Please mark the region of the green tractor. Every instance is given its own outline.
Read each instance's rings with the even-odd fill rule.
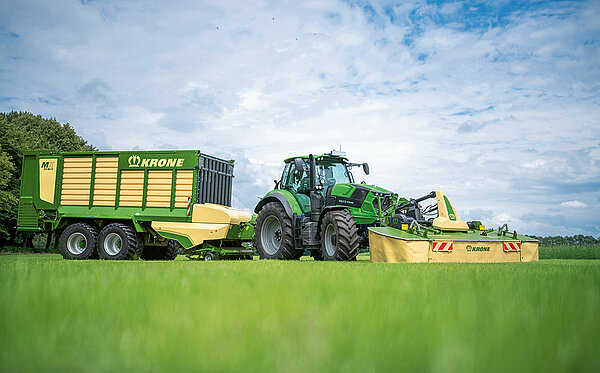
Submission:
[[[350,163],[343,152],[334,152],[316,156],[311,155],[286,159],[281,179],[275,182],[275,189],[265,195],[256,207],[255,242],[261,259],[299,259],[307,249],[315,260],[330,260],[347,261],[354,260],[361,248],[369,248],[371,262],[523,262],[539,260],[538,242],[533,238],[510,232],[506,224],[496,229],[488,229],[479,221],[462,221],[445,193],[436,190],[416,199],[407,199],[380,187],[355,182],[351,171],[352,167],[361,167],[365,173],[370,174],[367,163],[360,164]],[[428,201],[434,199],[434,203],[427,205]]]
[[[331,260],[346,261],[355,260],[360,248],[368,247],[368,227],[379,224],[381,211],[385,211],[395,197],[394,193],[376,186],[356,183],[351,171],[353,167],[361,167],[365,173],[369,175],[369,168],[367,163],[360,164],[350,163],[343,152],[333,151],[327,154],[302,156],[286,159],[281,179],[275,182],[275,188],[264,196],[254,210],[258,215],[256,222],[256,247],[261,259],[300,259],[306,248],[315,260]]]

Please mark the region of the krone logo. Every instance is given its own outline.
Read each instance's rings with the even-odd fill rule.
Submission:
[[[480,246],[481,247],[476,246],[474,247],[470,245],[468,245],[467,244],[466,249],[468,252],[475,251],[486,251],[486,252],[490,251],[490,247],[486,247]]]
[[[131,155],[128,159],[128,163],[130,167],[139,167],[141,162],[141,158],[139,156],[135,155]]]

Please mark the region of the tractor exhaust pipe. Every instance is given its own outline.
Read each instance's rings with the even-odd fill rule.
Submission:
[[[322,202],[321,197],[318,191],[320,189],[318,184],[317,186],[316,170],[317,170],[315,157],[311,154],[309,155],[310,179],[310,195],[311,207],[310,220],[314,222],[318,222],[322,206]]]
[[[315,158],[311,153],[309,156],[309,169],[310,175],[309,173],[310,181],[310,189],[311,193],[314,189],[315,191],[316,183],[316,162]]]

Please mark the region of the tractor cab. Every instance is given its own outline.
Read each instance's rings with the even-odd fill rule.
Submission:
[[[363,168],[368,175],[368,166],[366,163],[362,164],[357,164],[349,163],[343,152],[333,151],[332,152],[313,157],[315,161],[314,180],[314,187],[311,188],[311,173],[310,156],[293,157],[285,160],[285,164],[281,179],[277,183],[276,189],[280,188],[291,192],[296,198],[303,212],[310,213],[311,209],[311,190],[318,192],[323,207],[327,206],[327,202],[334,186],[340,184],[352,184],[355,182],[351,170],[353,166],[358,166]]]

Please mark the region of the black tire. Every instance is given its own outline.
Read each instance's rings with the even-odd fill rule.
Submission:
[[[310,250],[310,254],[312,258],[316,261],[323,261],[323,255],[320,248],[315,250]]]
[[[145,247],[141,255],[141,259],[146,260],[173,260],[178,256],[181,245],[175,240],[167,239],[167,246],[149,246]]]
[[[122,223],[112,223],[103,228],[98,236],[98,251],[100,258],[108,260],[123,260],[127,259],[134,260],[139,258],[143,251],[143,244],[139,236],[134,229],[129,226]]]
[[[211,252],[206,252],[203,257],[204,259],[204,261],[212,261],[217,260],[217,258],[215,254]]]
[[[302,255],[302,250],[295,250],[293,235],[292,222],[282,205],[278,202],[271,202],[263,206],[259,212],[256,222],[256,228],[255,238],[257,247],[256,248],[261,259],[282,259],[286,260],[295,259],[299,259],[298,254]],[[274,229],[273,235],[270,235],[268,231]],[[274,219],[279,223],[278,229]],[[264,238],[267,242],[262,242]],[[267,222],[267,227],[264,226]]]
[[[324,260],[349,261],[355,259],[358,254],[359,242],[359,235],[355,220],[349,212],[344,210],[337,210],[327,213],[323,219],[321,227],[321,253]],[[328,228],[333,229],[333,235],[329,241],[326,241],[328,233]],[[331,250],[327,250],[328,243],[330,249]]]
[[[66,228],[61,234],[59,240],[59,248],[63,258],[76,260],[89,259],[93,259],[97,258],[97,253],[96,248],[97,244],[98,232],[97,228],[87,223],[74,223]]]

